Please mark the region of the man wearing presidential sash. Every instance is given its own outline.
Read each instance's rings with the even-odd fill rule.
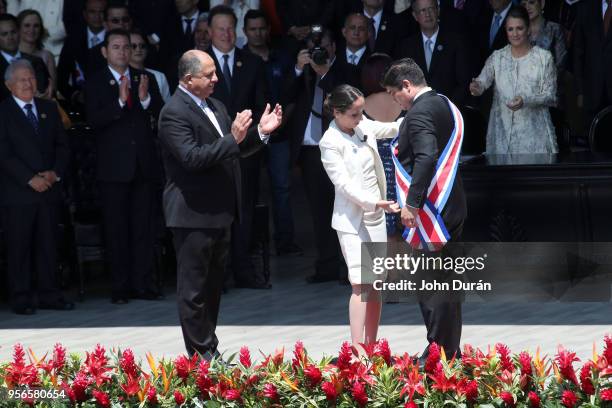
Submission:
[[[408,111],[400,127],[398,136],[392,145],[396,174],[396,188],[401,209],[401,221],[405,228],[403,238],[414,250],[437,253],[443,251],[447,243],[459,239],[466,216],[466,202],[461,180],[458,173],[458,162],[463,136],[463,120],[459,111],[449,100],[428,87],[422,71],[412,59],[406,58],[393,63],[384,76],[383,85],[401,107]],[[461,303],[453,298],[451,294],[439,292],[428,298],[421,298],[419,303],[427,330],[428,343],[434,342],[443,347],[449,357],[460,354],[461,319]],[[421,359],[427,356],[429,348],[426,349]]]

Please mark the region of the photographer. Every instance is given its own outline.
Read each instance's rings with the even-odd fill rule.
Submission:
[[[283,106],[294,105],[292,114],[287,124],[286,133],[290,136],[291,162],[300,166],[304,184],[312,215],[317,253],[314,275],[307,279],[311,283],[328,281],[346,277],[346,267],[341,256],[337,236],[331,225],[333,207],[334,189],[322,166],[318,144],[331,119],[322,115],[323,98],[337,85],[342,83],[345,77],[341,65],[334,62],[336,48],[332,32],[316,25],[311,27],[311,33],[307,41],[307,48],[298,53],[295,68],[291,70],[284,87],[285,91]]]

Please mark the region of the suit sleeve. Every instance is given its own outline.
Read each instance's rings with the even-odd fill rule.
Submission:
[[[70,154],[68,139],[56,106],[52,106],[54,119],[55,131],[55,158],[53,170],[60,178],[64,177],[69,162]]]
[[[106,127],[121,117],[123,113],[123,109],[119,106],[118,97],[111,97],[105,96],[100,88],[107,85],[106,83],[102,82],[98,76],[95,76],[86,81],[86,107],[88,122],[95,128],[100,129]]]
[[[468,95],[469,84],[471,79],[470,70],[470,62],[467,49],[465,45],[465,41],[462,37],[457,39],[456,44],[456,57],[454,62],[455,66],[455,77],[456,85],[449,97],[455,104],[460,105],[464,104]]]
[[[407,132],[412,136],[408,139],[414,155],[414,160],[412,172],[412,181],[405,204],[415,208],[422,208],[427,196],[427,191],[434,175],[438,149],[434,125],[432,117],[425,112],[415,112],[407,123]]]
[[[197,171],[212,167],[219,164],[226,159],[238,157],[240,153],[239,147],[234,138],[231,134],[227,134],[220,138],[218,138],[212,143],[204,145],[200,145],[196,140],[194,136],[195,128],[184,118],[184,114],[175,110],[168,109],[162,112],[159,122],[159,130],[158,132],[161,142],[165,147],[187,171]]]
[[[69,101],[71,101],[73,94],[77,91],[76,87],[70,85],[71,74],[75,68],[75,63],[76,63],[72,49],[73,44],[67,41],[62,48],[59,58],[57,70],[57,84],[59,92]]]
[[[146,110],[148,112],[156,119],[159,117],[160,112],[163,102],[157,81],[154,75],[148,72],[145,73],[149,79],[149,94],[151,98],[151,102]]]
[[[28,183],[36,174],[29,166],[17,157],[14,154],[9,137],[9,131],[6,124],[7,121],[2,117],[6,114],[2,113],[0,116],[0,169],[11,177],[20,185],[27,185]]]
[[[362,189],[360,185],[352,181],[346,168],[342,154],[337,145],[329,141],[338,135],[331,135],[327,132],[334,132],[331,129],[326,132],[327,138],[323,137],[320,142],[319,146],[321,151],[321,160],[324,168],[328,176],[338,192],[344,195],[351,201],[358,205],[366,211],[374,211],[376,208],[377,198]]]

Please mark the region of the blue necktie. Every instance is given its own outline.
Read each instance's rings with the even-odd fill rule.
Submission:
[[[501,20],[501,15],[497,14],[495,14],[493,23],[490,30],[489,45],[490,49],[492,47],[497,33],[499,29]]]
[[[26,109],[26,116],[27,118],[30,122],[34,129],[37,135],[39,132],[39,123],[37,118],[33,111],[32,107],[33,108],[32,104],[27,103],[29,104],[25,104],[24,108]]]
[[[224,54],[223,56],[224,62],[222,69],[227,88],[229,93],[231,94],[231,72],[230,72],[228,60],[229,60],[229,56],[228,54]]]

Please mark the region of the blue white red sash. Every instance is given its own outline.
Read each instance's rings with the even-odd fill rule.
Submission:
[[[457,172],[464,131],[464,124],[462,116],[458,108],[445,96],[439,95],[445,99],[451,110],[454,121],[454,128],[447,144],[437,161],[436,170],[427,192],[427,197],[423,206],[418,212],[416,219],[416,227],[412,228],[405,227],[402,235],[404,240],[414,248],[422,250],[435,251],[439,250],[446,244],[450,237],[443,221],[441,214],[450,194]],[[410,186],[412,178],[401,164],[398,158],[399,135],[391,143],[391,152],[395,169],[396,187],[397,196],[400,207],[404,207]]]

